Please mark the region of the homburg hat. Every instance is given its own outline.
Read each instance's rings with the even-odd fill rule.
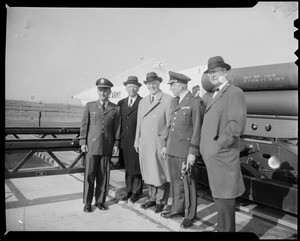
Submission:
[[[135,76],[129,76],[126,82],[124,82],[122,83],[126,86],[128,84],[134,84],[140,87],[142,84],[138,82],[138,78]]]
[[[205,71],[203,72],[206,74],[212,70],[214,68],[219,67],[223,67],[227,69],[228,70],[232,69],[231,68],[231,66],[229,64],[225,63],[225,62],[221,56],[217,56],[209,58],[208,63],[208,69]]]
[[[146,77],[146,81],[145,79],[144,84],[146,84],[152,81],[157,80],[160,82],[162,82],[162,78],[161,77],[157,77],[159,76],[154,72],[149,72],[151,73],[147,73]]]

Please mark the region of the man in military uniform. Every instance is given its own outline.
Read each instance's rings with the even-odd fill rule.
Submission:
[[[170,71],[169,70],[170,80],[168,83],[175,97],[171,105],[170,114],[170,122],[167,128],[167,137],[161,153],[164,158],[167,157],[170,171],[170,178],[172,197],[172,205],[170,211],[162,213],[161,216],[165,218],[171,218],[179,215],[185,217],[180,227],[186,228],[191,227],[196,217],[197,208],[196,181],[196,157],[200,155],[199,149],[201,125],[205,108],[203,100],[200,98],[193,97],[192,93],[187,89],[187,85],[190,78],[182,74]]]
[[[192,95],[195,97],[200,97],[200,86],[198,85],[196,85],[192,87]]]
[[[113,85],[107,78],[101,78],[96,81],[97,90],[99,98],[97,101],[90,102],[85,105],[80,131],[80,143],[82,152],[86,153],[85,158],[84,191],[83,195],[84,209],[85,212],[91,212],[92,210],[91,205],[94,194],[94,183],[96,180],[95,201],[95,205],[101,210],[106,210],[108,209],[105,203],[109,188],[110,172],[110,163],[112,154],[116,154],[119,148],[120,132],[120,107],[108,100]]]

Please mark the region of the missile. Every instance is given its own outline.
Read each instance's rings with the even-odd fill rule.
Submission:
[[[267,65],[257,66],[238,68],[233,68],[227,72],[227,78],[229,82],[238,87],[242,89],[244,92],[249,91],[257,91],[280,90],[298,90],[298,67],[295,63],[291,62],[292,63],[286,63]],[[214,86],[211,83],[207,74],[203,74],[201,80],[202,86],[207,92],[211,92]]]

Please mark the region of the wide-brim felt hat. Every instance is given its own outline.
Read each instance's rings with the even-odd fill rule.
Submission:
[[[140,87],[142,84],[138,82],[138,78],[135,76],[129,76],[127,80],[128,81],[126,81],[122,83],[126,86],[128,84],[134,84]]]
[[[205,71],[203,72],[206,74],[212,70],[214,68],[219,67],[223,67],[227,69],[228,70],[232,69],[231,68],[231,66],[229,64],[225,63],[224,59],[220,56],[217,56],[209,58],[208,63],[208,69]]]
[[[96,84],[97,87],[108,88],[109,88],[113,87],[113,83],[107,79],[105,78],[101,78],[97,80],[95,84]]]
[[[146,77],[146,81],[145,79],[144,84],[146,84],[152,81],[157,80],[160,82],[162,82],[162,78],[161,77],[157,77],[159,76],[154,72],[149,72],[151,73],[147,73]]]

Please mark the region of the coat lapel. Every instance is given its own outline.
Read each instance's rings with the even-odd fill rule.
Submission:
[[[129,115],[136,109],[137,109],[139,102],[139,100],[142,98],[138,95],[135,101],[131,107],[132,108],[128,108],[128,103],[129,99],[127,96],[127,101],[126,99],[125,104],[127,104],[127,115]]]
[[[151,103],[150,102],[150,96],[152,95],[149,95],[145,98],[147,98],[146,102],[148,105],[147,104],[146,109],[143,116],[145,116],[150,112],[158,105],[159,105],[163,95],[163,92],[161,91],[159,91],[156,96],[155,100]]]
[[[214,103],[218,101],[230,86],[230,85],[228,82],[222,89],[222,90],[218,92],[216,96],[210,101],[209,101],[207,106],[206,107],[205,112],[207,112]]]
[[[105,113],[106,113],[112,110],[113,108],[114,110],[114,106],[112,106],[112,102],[108,101],[107,107],[104,112]]]
[[[185,95],[185,96],[181,102],[180,102],[178,106],[177,104],[177,108],[176,106],[174,110],[175,110],[175,111],[179,109],[184,106],[190,102],[190,98],[192,95],[190,91]]]

